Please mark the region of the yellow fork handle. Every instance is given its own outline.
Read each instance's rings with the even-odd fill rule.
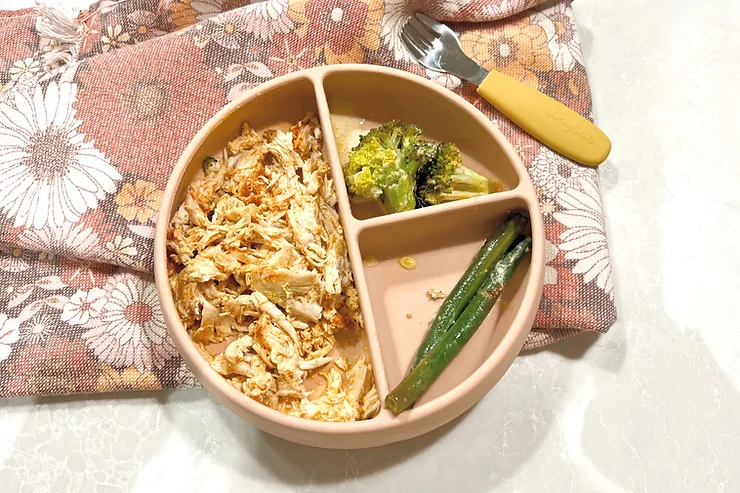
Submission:
[[[529,86],[496,71],[491,71],[477,89],[478,93],[502,113],[529,134],[555,151],[583,165],[596,166],[603,162],[612,150],[610,140],[598,127],[576,112],[552,98]]]

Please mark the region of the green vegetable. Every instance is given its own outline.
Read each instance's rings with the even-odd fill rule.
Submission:
[[[415,188],[417,168],[425,165],[434,154],[430,145],[436,147],[433,143],[426,143],[419,139],[422,131],[418,126],[405,124],[397,120],[391,120],[361,136],[359,144],[352,149],[349,156],[349,162],[345,165],[344,172],[349,192],[355,196],[380,202],[389,213],[412,210],[416,208]]]
[[[216,158],[209,156],[205,158],[204,158],[202,162],[202,167],[205,173],[208,173],[210,169],[214,166],[218,164],[218,162]]]
[[[501,190],[499,183],[481,175],[464,166],[459,148],[454,143],[440,143],[437,148],[435,159],[419,169],[417,179],[417,196],[420,203],[427,206],[484,195]]]
[[[469,341],[493,307],[522,259],[531,250],[531,238],[526,237],[512,248],[488,273],[483,284],[451,328],[438,343],[385,399],[385,406],[396,415],[407,409],[416,402],[457,355],[465,344]]]
[[[443,337],[463,311],[483,282],[488,272],[501,258],[524,228],[528,221],[526,217],[519,214],[513,214],[486,242],[479,251],[458,282],[444,301],[432,322],[428,331],[418,350],[411,367],[412,371],[419,363]]]
[[[416,173],[418,169],[428,164],[436,157],[438,144],[426,140],[418,139],[415,143],[406,147],[405,154],[407,169],[415,173]]]

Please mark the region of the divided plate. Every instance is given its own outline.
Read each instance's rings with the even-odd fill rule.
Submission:
[[[155,274],[161,305],[170,335],[186,363],[204,387],[230,410],[264,431],[297,443],[330,448],[361,448],[381,445],[421,435],[459,416],[485,395],[505,373],[522,347],[533,322],[542,292],[545,256],[542,220],[532,182],[511,145],[485,116],[459,96],[423,78],[397,70],[368,65],[339,65],[299,71],[261,85],[228,104],[200,130],[182,154],[167,186],[160,209],[155,240]],[[167,277],[166,238],[168,223],[179,206],[190,183],[199,176],[203,158],[219,151],[238,135],[245,120],[258,131],[268,128],[284,128],[301,120],[309,110],[319,117],[324,137],[324,155],[330,165],[337,192],[338,205],[366,327],[368,349],[381,402],[405,375],[413,356],[441,302],[430,301],[426,294],[431,287],[449,292],[485,240],[499,227],[510,211],[528,213],[533,241],[532,252],[521,264],[496,307],[472,339],[414,408],[396,417],[385,408],[372,420],[349,423],[320,422],[289,416],[269,408],[241,394],[216,373],[199,354],[177,315]],[[394,118],[421,126],[429,139],[454,142],[461,148],[465,165],[481,173],[495,176],[504,184],[504,191],[477,198],[384,216],[375,207],[350,203],[342,172],[341,156],[348,152],[344,136],[354,124],[367,128]],[[397,260],[404,255],[416,258],[417,267],[405,270]],[[377,257],[376,265],[362,264],[365,256]]]

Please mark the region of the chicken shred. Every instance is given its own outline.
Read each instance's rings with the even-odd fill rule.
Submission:
[[[322,158],[322,133],[316,118],[310,114],[286,132],[272,129],[260,135],[245,123],[240,136],[228,144],[220,154],[204,160],[204,176],[191,185],[168,230],[169,278],[177,310],[191,337],[208,364],[239,391],[269,407],[298,417],[326,421],[351,421],[369,419],[378,414],[380,405],[370,362],[361,351],[354,350],[351,363],[334,336],[345,330],[361,335],[364,329],[342,229],[335,206],[337,201],[328,163]]]

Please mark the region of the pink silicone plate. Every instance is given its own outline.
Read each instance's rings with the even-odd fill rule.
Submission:
[[[545,256],[543,224],[533,186],[512,146],[483,114],[457,95],[425,79],[401,71],[368,65],[339,65],[296,72],[261,85],[228,104],[201,129],[182,154],[165,190],[158,220],[155,242],[155,273],[161,306],[170,334],[181,355],[205,389],[236,414],[266,432],[299,443],[330,448],[360,448],[376,446],[419,436],[457,417],[481,399],[505,373],[520,350],[533,323],[542,291]],[[318,115],[324,134],[325,156],[330,164],[338,195],[338,209],[343,224],[366,327],[367,344],[381,401],[402,378],[440,302],[429,301],[426,294],[431,287],[449,292],[482,244],[513,210],[529,214],[533,248],[507,287],[501,300],[467,346],[414,408],[396,417],[384,409],[372,420],[349,423],[327,423],[292,417],[263,406],[237,391],[210,367],[194,347],[176,312],[167,277],[166,238],[168,223],[179,206],[189,184],[199,175],[203,158],[219,151],[238,134],[245,121],[258,130],[294,124],[311,111]],[[426,138],[457,143],[467,166],[479,172],[498,177],[506,190],[488,196],[384,216],[371,206],[351,204],[343,181],[341,158],[347,151],[347,135],[394,118],[423,127]],[[397,259],[409,255],[417,260],[416,269],[404,270]],[[364,266],[362,257],[377,257],[376,265]]]

